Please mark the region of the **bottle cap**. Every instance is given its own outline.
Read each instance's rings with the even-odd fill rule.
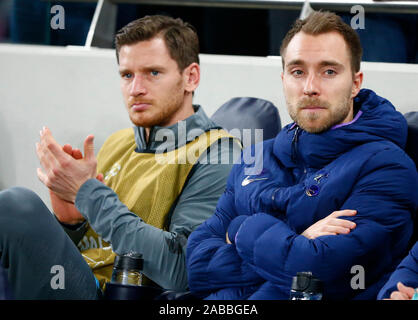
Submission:
[[[114,268],[118,269],[131,270],[136,270],[141,271],[143,267],[143,261],[142,254],[141,254],[134,252],[130,252],[120,255],[116,255],[114,263]]]
[[[295,291],[304,292],[309,292],[322,293],[323,287],[323,283],[317,278],[313,276],[311,272],[298,272],[296,276],[294,277],[293,278],[292,285],[291,289]]]

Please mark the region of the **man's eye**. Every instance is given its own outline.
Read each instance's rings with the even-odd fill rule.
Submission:
[[[295,76],[299,76],[303,75],[303,71],[301,70],[295,70],[290,73]]]
[[[151,70],[151,75],[154,76],[155,76],[159,75],[159,71],[157,71],[153,70],[152,72]]]
[[[328,75],[335,75],[336,73],[334,70],[330,69],[329,69],[325,71],[325,74]]]
[[[122,73],[122,78],[128,79],[132,78],[132,74],[130,73],[124,73],[123,75]]]

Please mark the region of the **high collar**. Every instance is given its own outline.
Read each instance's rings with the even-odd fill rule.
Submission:
[[[301,129],[294,123],[289,124],[279,133],[274,142],[274,154],[286,167],[300,167],[321,168],[346,152],[359,145],[375,141],[389,140],[404,149],[406,143],[407,131],[407,124],[405,119],[402,114],[395,110],[394,106],[387,100],[377,95],[373,91],[366,89],[362,89],[354,99],[354,106],[355,110],[359,110],[352,121],[348,123],[334,126],[330,129],[319,134],[309,133]]]
[[[145,136],[145,127],[134,126],[135,139],[137,146],[136,152],[156,152],[157,150],[162,148],[166,151],[171,151],[180,147],[192,141],[201,134],[214,128],[220,128],[213,121],[209,119],[201,106],[197,105],[193,105],[194,111],[195,113],[189,117],[170,126],[165,127],[155,126],[150,129],[149,138],[148,142],[146,142]]]

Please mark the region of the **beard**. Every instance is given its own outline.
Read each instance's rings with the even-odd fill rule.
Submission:
[[[131,122],[137,126],[148,128],[159,126],[163,127],[172,120],[176,113],[183,108],[184,100],[184,96],[180,82],[171,92],[171,94],[165,95],[158,99],[154,99],[143,101],[145,102],[150,104],[150,106],[147,110],[141,111],[135,111],[130,108],[128,108],[129,115]],[[137,100],[142,101],[144,100],[140,99]]]
[[[289,114],[293,121],[297,123],[300,128],[310,133],[320,133],[325,131],[338,124],[342,123],[348,116],[352,108],[350,95],[344,95],[334,106],[329,103],[318,98],[305,98],[294,104],[286,99]],[[303,109],[308,106],[317,106],[323,108],[315,112],[310,112]]]

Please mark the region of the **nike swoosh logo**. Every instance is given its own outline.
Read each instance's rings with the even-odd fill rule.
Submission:
[[[252,182],[262,180],[266,180],[269,178],[257,178],[249,179],[249,176],[246,176],[244,180],[242,181],[241,185],[244,186],[245,186],[251,183]]]

